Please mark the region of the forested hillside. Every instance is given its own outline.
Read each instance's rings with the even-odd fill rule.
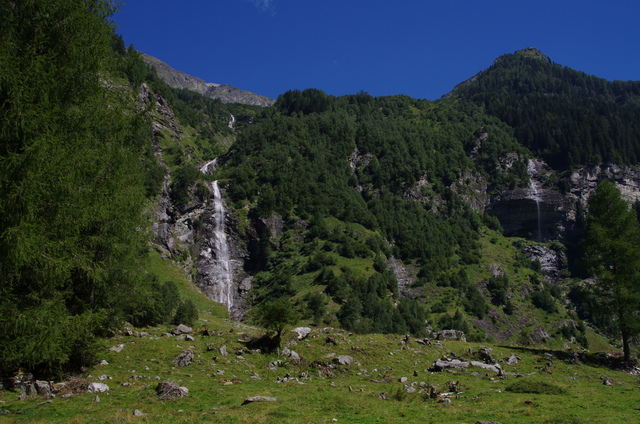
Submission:
[[[537,156],[542,158],[554,167],[565,169],[574,166],[599,164],[603,162],[612,162],[620,164],[636,164],[640,159],[640,123],[637,118],[640,114],[640,81],[609,81],[556,64],[537,50],[529,48],[498,58],[491,67],[455,89],[449,96],[462,98],[481,106],[491,115],[495,116],[514,128],[514,136]]]
[[[616,335],[615,318],[594,312],[600,305],[592,290],[568,270],[565,240],[542,237],[541,202],[571,218],[571,225],[585,232],[584,201],[596,185],[577,195],[566,177],[563,188],[556,170],[609,161],[628,166],[640,159],[639,83],[609,82],[558,66],[530,49],[498,59],[493,67],[457,88],[448,98],[433,102],[403,96],[373,97],[365,92],[335,98],[318,89],[287,91],[270,107],[222,103],[188,90],[170,88],[114,30],[110,22],[114,3],[104,0],[28,0],[0,4],[0,215],[0,375],[9,375],[20,368],[48,376],[74,371],[95,363],[99,341],[126,322],[136,327],[198,322],[198,306],[175,285],[178,279],[205,289],[219,283],[210,277],[212,263],[221,259],[215,238],[229,239],[224,267],[232,278],[235,315],[282,331],[282,322],[264,320],[270,307],[283,307],[288,323],[340,327],[358,333],[400,333],[427,336],[433,330],[455,329],[466,332],[470,340],[573,347],[603,340],[581,320]],[[491,207],[505,199],[519,201],[523,237],[505,237]],[[157,270],[179,265],[181,277]],[[636,215],[619,212],[630,223]]]

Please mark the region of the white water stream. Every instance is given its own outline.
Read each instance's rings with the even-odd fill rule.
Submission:
[[[226,305],[229,311],[233,305],[233,297],[232,293],[233,287],[233,283],[230,256],[225,229],[225,209],[223,200],[218,185],[218,181],[214,181],[212,184],[214,207],[214,217],[215,221],[214,236],[214,246],[216,255],[215,268],[215,280],[216,278],[215,300]]]
[[[213,259],[213,264],[212,281],[208,282],[212,289],[210,296],[213,300],[226,305],[230,311],[233,305],[233,282],[231,262],[225,227],[225,219],[226,213],[223,199],[218,185],[218,181],[213,181],[210,186],[213,194],[214,220],[213,239],[206,243],[212,247],[207,247],[203,254],[205,257]],[[217,158],[204,164],[200,169],[200,171],[210,176],[215,169],[217,162]]]
[[[536,170],[534,161],[530,159],[528,162],[527,169],[530,180],[529,186],[531,191],[531,199],[535,201],[537,210],[537,239],[534,234],[534,238],[538,241],[542,241],[541,215],[540,206],[540,201],[541,199],[539,195],[538,184],[534,177],[537,172]]]

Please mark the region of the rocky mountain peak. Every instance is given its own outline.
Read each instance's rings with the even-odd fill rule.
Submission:
[[[527,48],[519,50],[518,50],[513,54],[528,57],[535,58],[551,63],[551,60],[539,50],[533,47],[527,47]]]
[[[155,69],[158,76],[168,85],[173,88],[192,90],[212,99],[218,99],[223,103],[238,103],[261,106],[271,106],[275,101],[270,98],[262,96],[225,84],[211,83],[185,73],[174,69],[164,62],[154,57],[145,54],[141,54],[144,61]]]

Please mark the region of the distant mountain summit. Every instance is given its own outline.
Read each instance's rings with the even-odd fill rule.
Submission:
[[[145,54],[141,54],[144,61],[155,69],[159,77],[167,84],[171,87],[175,88],[192,90],[212,99],[218,99],[223,103],[238,103],[261,106],[271,106],[275,101],[270,98],[239,89],[230,85],[206,82],[203,80],[174,69],[164,62],[154,57]]]
[[[496,59],[491,66],[458,85],[444,97],[452,97],[476,104],[514,129],[514,136],[537,157],[541,158],[554,168],[567,170],[576,166],[612,163],[627,165],[640,163],[640,123],[637,118],[640,114],[640,81],[610,81],[554,63],[539,50],[529,47],[510,54],[503,55]]]

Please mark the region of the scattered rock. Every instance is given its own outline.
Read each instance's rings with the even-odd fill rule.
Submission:
[[[521,359],[520,357],[514,354],[511,354],[507,360],[507,364],[510,365],[514,365],[518,363]]]
[[[122,351],[125,346],[124,344],[121,344],[114,346],[109,349],[111,351],[118,353]]]
[[[433,335],[437,340],[450,339],[466,342],[466,337],[464,333],[464,332],[456,330],[443,330],[433,334]]]
[[[53,391],[50,383],[46,381],[35,381],[34,385],[36,390],[37,394],[46,398],[50,398],[53,397]]]
[[[476,423],[474,424],[501,424],[500,422],[494,421],[476,421]]]
[[[192,328],[182,324],[180,324],[170,332],[174,335],[189,334],[193,332]]]
[[[193,351],[189,349],[185,349],[182,353],[175,358],[174,357],[173,363],[180,367],[185,367],[191,364],[192,360],[193,362],[194,355]]]
[[[442,371],[446,369],[466,369],[471,366],[478,367],[491,371],[496,372],[500,376],[504,376],[504,372],[499,364],[487,364],[482,362],[476,361],[463,361],[456,359],[439,359],[434,361],[431,369],[434,371]]]
[[[278,400],[274,397],[258,396],[255,396],[247,398],[243,401],[242,405],[245,405],[254,402],[274,402]]]
[[[336,340],[332,337],[327,337],[325,341],[325,343],[328,343],[333,345],[337,345],[337,344]]]
[[[167,400],[182,397],[189,393],[187,387],[180,387],[172,383],[167,381],[163,381],[158,384],[155,389],[158,395],[160,400]]]
[[[222,357],[223,355],[224,357],[228,356],[228,354],[226,346],[223,346],[219,348],[219,351]]]
[[[54,401],[50,400],[46,400],[48,401],[44,401],[36,404],[36,406],[40,406],[46,404],[52,403]]]
[[[137,409],[133,411],[133,415],[136,416],[142,416],[146,415],[139,410]]]
[[[449,381],[445,383],[448,391],[451,392],[458,392],[459,390],[459,381]]]
[[[289,359],[295,363],[300,363],[301,359],[300,355],[296,352],[287,348],[284,348],[282,352],[282,356],[288,357]]]
[[[108,392],[109,388],[106,384],[102,383],[95,383],[95,382],[88,385],[87,392],[90,393],[101,393]]]
[[[306,338],[312,332],[311,328],[307,327],[298,327],[292,330],[292,332],[294,332],[298,334],[297,338],[299,339],[297,340],[302,340]]]
[[[333,359],[333,362],[339,365],[350,365],[352,364],[354,360],[351,356],[345,355],[339,355]]]

